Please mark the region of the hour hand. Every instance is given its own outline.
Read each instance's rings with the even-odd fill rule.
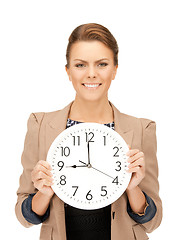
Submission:
[[[87,167],[89,165],[85,163],[84,162],[80,160],[78,161],[84,164],[83,166]]]

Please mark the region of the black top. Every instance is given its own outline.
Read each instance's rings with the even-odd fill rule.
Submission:
[[[65,216],[67,240],[110,240],[111,238],[111,205],[108,206],[100,209],[92,210],[84,210],[75,208],[65,203],[64,205],[65,207]],[[67,128],[73,125],[81,123],[82,122],[74,121],[68,118],[66,128]],[[105,124],[103,124],[114,129],[114,122],[111,123]]]

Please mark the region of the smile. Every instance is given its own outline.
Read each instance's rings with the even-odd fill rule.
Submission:
[[[85,83],[87,84],[81,84],[84,86],[89,89],[94,89],[98,88],[101,84],[102,83],[95,84],[91,84]]]

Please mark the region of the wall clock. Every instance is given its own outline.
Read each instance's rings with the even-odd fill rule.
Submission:
[[[80,209],[87,209],[89,210],[102,208],[114,202],[123,194],[127,187],[131,178],[131,174],[126,172],[128,165],[126,153],[127,153],[129,149],[123,138],[114,130],[103,124],[87,122],[88,123],[83,123],[77,124],[66,129],[57,136],[49,148],[47,156],[47,161],[51,164],[54,181],[52,188],[56,195],[67,204]]]

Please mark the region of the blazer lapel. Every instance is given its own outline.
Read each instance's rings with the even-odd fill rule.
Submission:
[[[64,108],[60,110],[56,111],[56,112],[55,116],[51,119],[51,121],[46,124],[46,153],[47,153],[52,143],[55,139],[62,131],[66,129],[66,126],[67,120],[71,106],[72,102],[69,104]]]
[[[125,115],[123,114],[109,101],[110,104],[113,110],[114,118],[115,127],[115,131],[119,133],[125,141],[130,147],[132,146],[133,134],[133,129],[130,128],[128,124],[128,118],[123,116]]]

